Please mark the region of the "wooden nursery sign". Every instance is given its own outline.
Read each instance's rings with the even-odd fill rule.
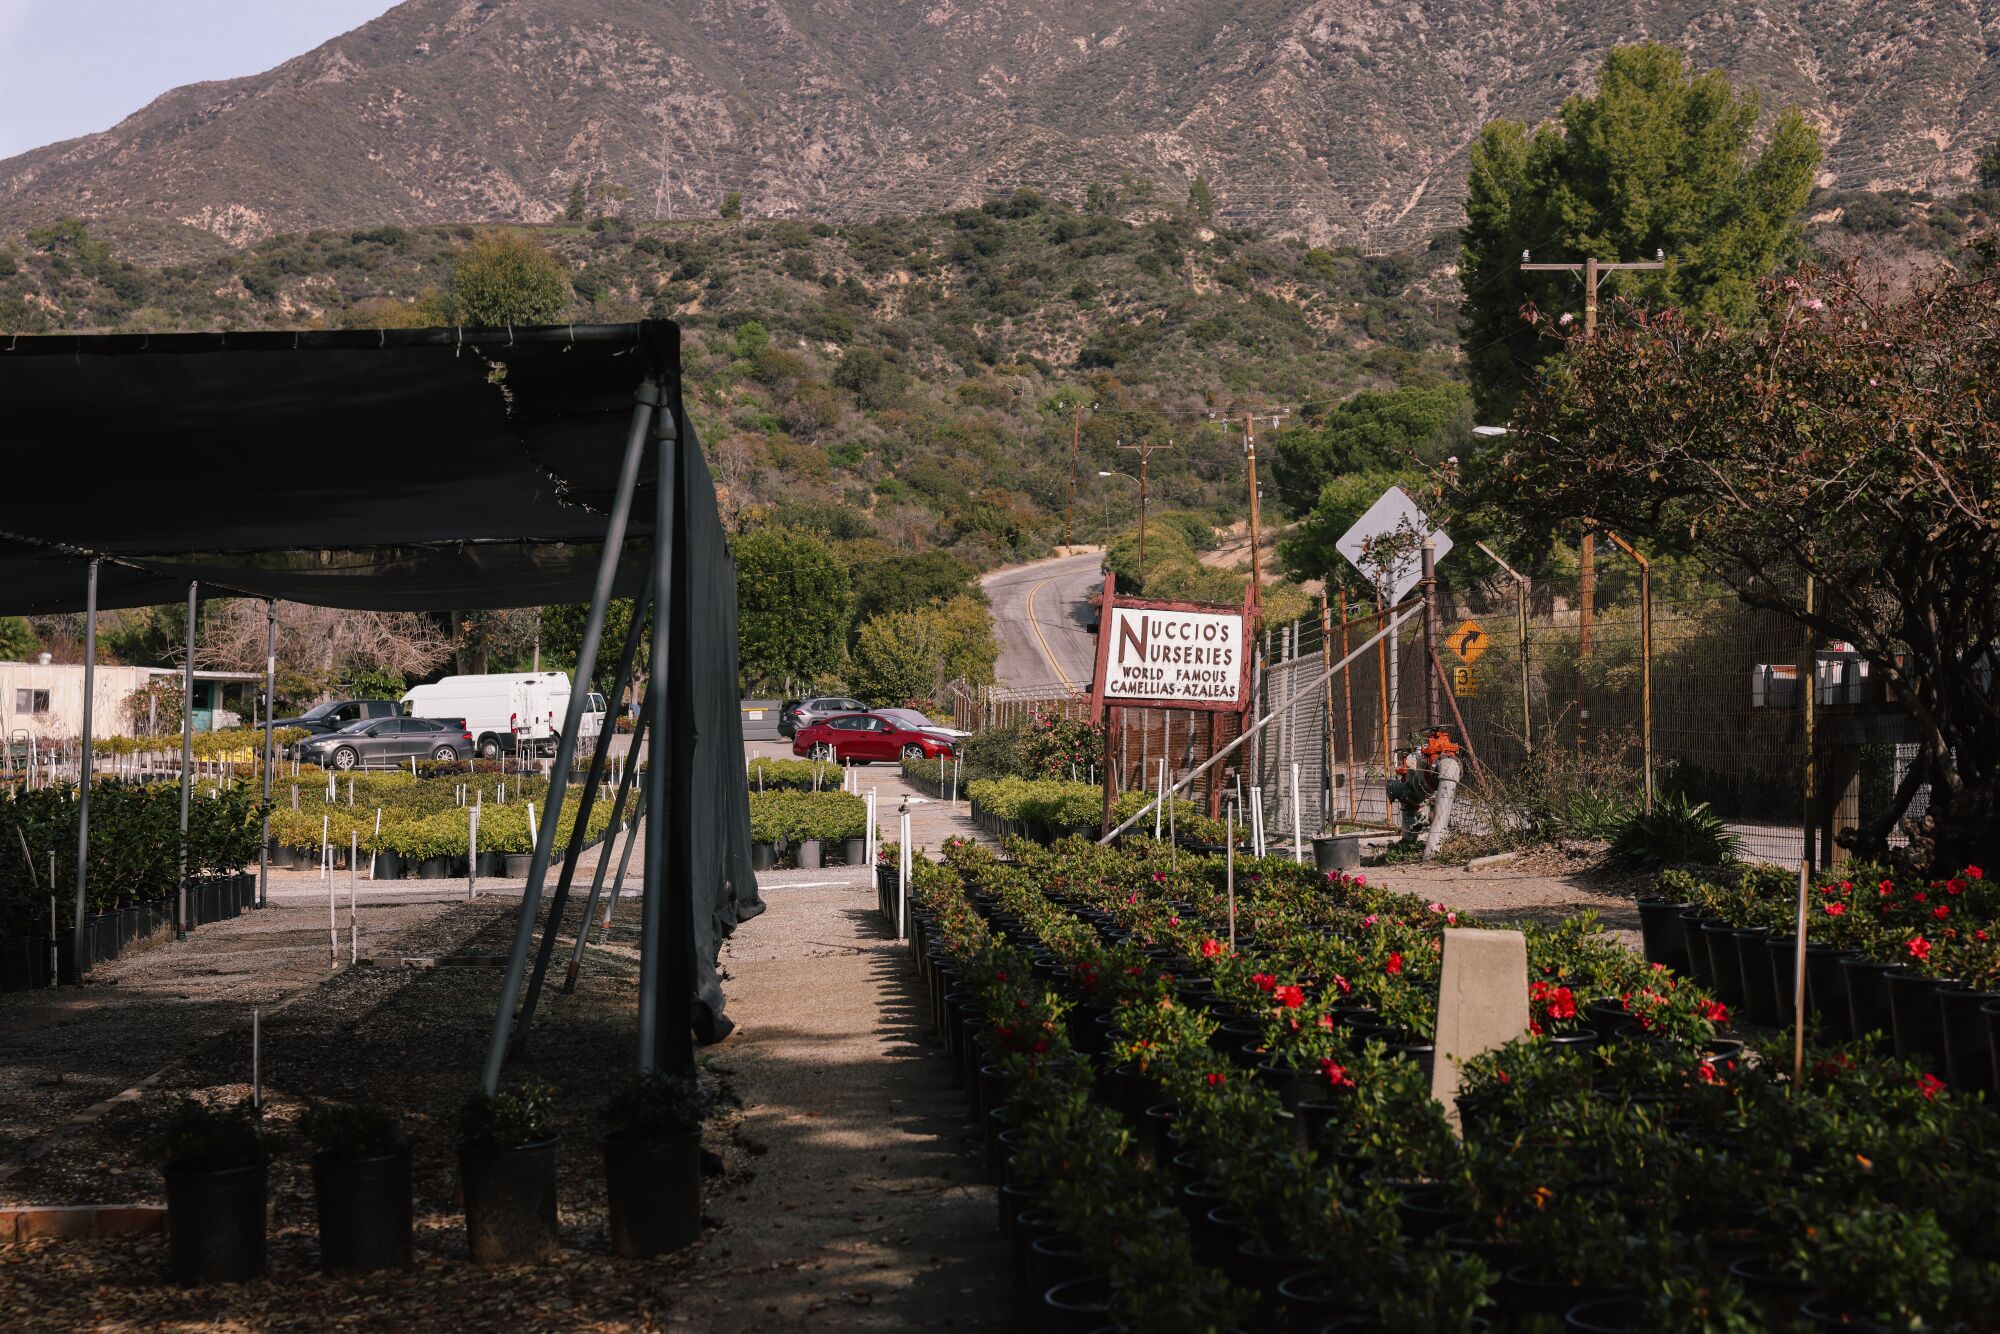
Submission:
[[[1116,597],[1115,577],[1107,574],[1101,609],[1093,694],[1094,714],[1101,717],[1105,706],[1184,709],[1217,712],[1241,712],[1249,702],[1251,609],[1248,589],[1242,607]]]

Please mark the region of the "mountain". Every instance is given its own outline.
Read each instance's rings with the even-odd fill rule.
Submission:
[[[1754,7],[1701,0],[907,0],[409,0],[378,19],[259,76],[177,88],[111,129],[0,161],[0,230],[72,215],[174,233],[188,252],[317,227],[558,218],[577,183],[642,218],[712,216],[732,190],[750,214],[850,221],[955,208],[1025,184],[1077,202],[1091,183],[1120,184],[1144,206],[1145,181],[1176,206],[1198,175],[1213,187],[1220,219],[1323,241],[1409,243],[1457,221],[1468,140],[1493,116],[1544,118],[1587,83],[1606,45],[1649,38],[1676,44],[1763,94],[1767,111],[1796,104],[1821,126],[1828,150],[1823,187],[1924,189],[1968,179],[1980,148],[2000,132],[2000,0],[1770,0]]]

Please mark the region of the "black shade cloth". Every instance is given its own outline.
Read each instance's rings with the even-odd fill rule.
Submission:
[[[178,602],[190,578],[226,592],[369,610],[478,609],[587,600],[638,385],[656,379],[680,416],[679,331],[670,321],[631,325],[230,334],[54,336],[0,339],[0,452],[9,500],[0,504],[0,613],[81,610],[86,554],[100,555],[100,605],[107,608]],[[636,499],[630,537],[646,537],[652,505],[650,476]],[[620,593],[640,584],[632,559]]]

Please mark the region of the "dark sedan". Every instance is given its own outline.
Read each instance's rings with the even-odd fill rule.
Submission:
[[[954,753],[951,741],[935,733],[913,729],[878,714],[855,714],[835,717],[800,728],[794,740],[794,754],[845,763],[892,762],[904,759],[950,758]]]
[[[339,770],[401,766],[412,759],[450,761],[473,756],[473,739],[462,720],[446,719],[397,718],[352,723],[338,731],[304,739],[294,747],[300,760]]]
[[[823,696],[785,702],[780,713],[779,730],[781,737],[796,737],[801,730],[835,715],[866,712],[870,706],[849,697]]]

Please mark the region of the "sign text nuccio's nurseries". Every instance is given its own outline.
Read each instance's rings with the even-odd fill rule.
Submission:
[[[1202,612],[1114,606],[1108,629],[1111,639],[1111,653],[1104,680],[1104,697],[1114,701],[1124,699],[1171,700],[1217,704],[1241,703],[1243,651],[1243,617],[1237,612]]]

